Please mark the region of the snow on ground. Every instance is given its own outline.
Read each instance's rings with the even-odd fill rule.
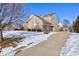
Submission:
[[[37,44],[38,44],[43,41],[47,40],[49,36],[56,33],[57,32],[50,32],[49,34],[45,34],[42,32],[34,32],[20,31],[4,31],[3,34],[4,37],[17,37],[15,36],[19,37],[17,36],[22,37],[24,37],[24,39],[21,39],[23,40],[19,43],[16,44],[18,45],[14,48],[15,47],[11,47],[3,48],[1,53],[0,51],[0,55],[5,56],[11,56],[16,54],[14,53],[18,52],[15,50],[21,49],[21,50],[29,48]]]
[[[67,41],[64,46],[61,50],[61,51],[60,55],[63,56],[79,56],[79,33],[71,33],[68,39],[67,40]]]

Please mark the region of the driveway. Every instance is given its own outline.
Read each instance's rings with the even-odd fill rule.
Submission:
[[[69,35],[69,32],[59,32],[55,34],[50,36],[48,39],[48,40],[42,42],[32,47],[19,52],[14,56],[59,56],[61,48],[62,48],[67,39]]]

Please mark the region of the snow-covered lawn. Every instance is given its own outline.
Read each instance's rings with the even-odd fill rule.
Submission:
[[[12,47],[11,45],[11,47],[7,47],[2,49],[2,52],[0,52],[0,55],[5,56],[10,56],[15,55],[16,52],[20,49],[21,50],[29,48],[37,44],[38,44],[43,41],[47,40],[50,35],[55,34],[55,32],[50,32],[49,34],[45,34],[42,32],[34,32],[20,31],[4,31],[3,33],[4,37],[10,38],[15,37],[24,37],[24,39],[22,39],[22,41],[16,44],[18,45],[16,47]]]
[[[68,39],[67,40],[67,41],[61,51],[60,55],[63,56],[79,56],[79,33],[71,33]]]

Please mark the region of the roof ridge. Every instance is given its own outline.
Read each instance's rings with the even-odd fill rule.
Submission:
[[[54,13],[50,13],[43,16],[43,17],[50,16],[56,14],[55,11]]]

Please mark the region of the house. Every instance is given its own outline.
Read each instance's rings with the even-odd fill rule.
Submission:
[[[58,19],[55,13],[53,13],[43,16],[31,15],[29,18],[27,23],[25,25],[24,23],[25,30],[32,31],[44,31],[42,32],[47,31],[57,31],[58,29]]]
[[[23,25],[21,24],[13,24],[14,31],[15,30],[23,30]]]

